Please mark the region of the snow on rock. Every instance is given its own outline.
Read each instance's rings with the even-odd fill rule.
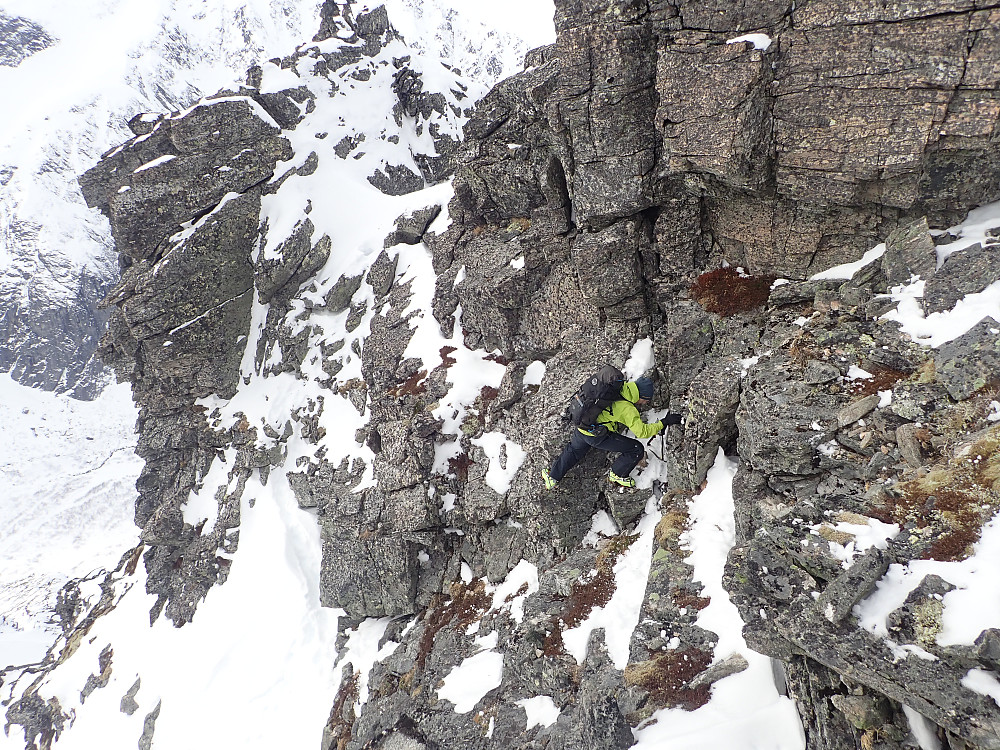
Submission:
[[[727,40],[727,44],[741,43],[745,42],[751,44],[756,50],[765,51],[770,47],[772,40],[767,34],[758,33],[747,34]]]
[[[498,493],[502,495],[508,491],[515,475],[526,457],[526,453],[520,445],[510,440],[501,432],[489,432],[472,440],[473,445],[481,447],[490,461],[485,478],[486,483]]]
[[[501,685],[503,670],[503,654],[492,650],[484,650],[465,659],[443,678],[443,683],[437,691],[439,698],[453,702],[456,713],[469,713],[487,693]]]
[[[527,722],[527,729],[537,726],[545,727],[550,726],[556,722],[561,712],[550,696],[536,696],[529,699],[525,699],[515,702],[525,710]]]
[[[655,501],[651,500],[637,528],[638,538],[616,562],[613,569],[616,584],[614,593],[606,605],[594,608],[585,620],[575,627],[565,630],[562,635],[567,651],[581,664],[586,657],[591,633],[598,628],[604,628],[606,642],[609,655],[618,669],[624,669],[629,661],[631,636],[639,619],[649,573],[654,531],[659,520],[659,514],[655,507]]]
[[[334,670],[338,612],[319,606],[319,533],[313,518],[300,510],[282,477],[265,488],[256,477],[249,482],[242,502],[239,553],[233,558],[226,585],[213,589],[199,608],[196,622],[180,630],[164,619],[149,626],[149,612],[157,597],[148,593],[142,564],[114,575],[115,608],[97,621],[89,636],[47,680],[44,690],[77,716],[60,737],[60,747],[129,747],[142,735],[144,719],[154,716],[157,742],[172,747],[228,744],[234,741],[263,747],[290,743],[298,748],[317,744],[335,692]],[[100,673],[101,653],[111,647],[113,668],[106,684],[88,695],[85,710],[80,690],[91,673]],[[135,704],[129,714],[120,709],[123,695],[130,694]],[[19,728],[11,728],[12,742],[21,734]]]
[[[515,623],[523,622],[525,600],[538,591],[539,587],[537,566],[525,560],[521,560],[511,571],[501,584],[493,591],[491,610],[496,611],[507,609]]]
[[[703,490],[689,503],[690,529],[682,535],[682,545],[690,551],[686,561],[694,567],[694,580],[700,581],[703,587],[701,595],[712,600],[699,614],[697,624],[719,635],[714,657],[717,662],[733,654],[741,654],[748,663],[747,669],[713,684],[710,702],[693,711],[672,708],[656,711],[650,724],[635,729],[636,749],[647,750],[668,746],[673,749],[766,747],[778,750],[802,750],[804,742],[803,730],[794,703],[777,692],[770,659],[748,648],[742,634],[743,621],[722,583],[723,570],[735,537],[732,483],[737,466],[720,451]]]

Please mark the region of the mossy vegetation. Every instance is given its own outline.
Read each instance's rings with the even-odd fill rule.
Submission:
[[[618,559],[638,539],[638,535],[620,535],[612,538],[597,556],[594,570],[588,574],[582,575],[573,584],[564,608],[544,639],[542,650],[546,656],[556,656],[564,652],[562,633],[566,630],[577,626],[585,620],[595,608],[605,606],[610,600],[616,589],[616,581],[613,568]]]
[[[943,561],[963,560],[970,555],[974,544],[980,537],[982,526],[1000,510],[1000,425],[996,425],[981,432],[974,438],[954,449],[953,458],[894,486],[883,505],[875,509],[875,513],[882,521],[914,525],[919,533],[931,540],[922,557]]]
[[[769,297],[771,285],[775,280],[775,276],[747,276],[735,267],[724,267],[700,275],[689,289],[691,295],[706,311],[726,317],[762,308]]]
[[[419,669],[423,668],[434,645],[435,637],[445,627],[453,623],[458,627],[465,628],[481,618],[492,602],[490,595],[485,590],[485,584],[481,579],[469,584],[454,582],[450,589],[450,597],[438,596],[433,599],[426,612],[424,620],[425,624],[418,649],[416,664]]]
[[[690,682],[708,667],[713,658],[710,652],[695,648],[687,648],[652,654],[649,660],[629,665],[624,674],[626,684],[638,686],[647,692],[653,708],[670,708],[677,707],[692,711],[706,704],[710,698],[711,686],[707,684],[693,688],[689,686]]]

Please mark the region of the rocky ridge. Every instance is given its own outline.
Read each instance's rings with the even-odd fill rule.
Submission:
[[[364,676],[347,662],[322,747],[630,747],[637,728],[663,707],[696,708],[708,701],[713,683],[746,667],[695,621],[707,603],[683,556],[688,504],[722,450],[740,462],[733,484],[737,533],[724,578],[751,647],[773,658],[802,719],[807,748],[903,747],[910,731],[904,705],[928,718],[948,748],[1000,747],[1000,707],[962,683],[969,670],[997,670],[996,631],[986,629],[974,645],[938,645],[947,581],[928,575],[888,618],[888,639],[861,627],[854,610],[892,565],[963,559],[998,508],[997,427],[987,416],[997,393],[998,321],[988,317],[951,342],[932,349],[902,331],[892,312],[905,286],[920,277],[924,313],[942,312],[997,282],[998,227],[989,227],[976,247],[942,231],[973,207],[999,199],[997,8],[984,4],[854,8],[819,0],[808,3],[557,3],[557,44],[530,53],[526,72],[500,83],[478,105],[457,139],[462,85],[431,89],[429,70],[393,53],[396,38],[382,11],[357,16],[329,1],[316,43],[250,73],[248,86],[169,117],[138,118],[134,138],[82,178],[86,197],[109,215],[125,270],[108,301],[114,308],[102,355],[133,385],[141,410],[140,454],[146,459],[137,506],[150,592],[160,597],[152,616],[188,624],[238,547],[240,495],[250,475],[288,482],[302,508],[315,508],[323,535],[322,601],[344,610],[348,627],[371,617],[394,617],[384,637],[400,646]],[[329,205],[313,193],[296,220],[283,222],[268,202],[337,159],[361,162],[372,146],[360,132],[306,132],[332,149],[299,150],[320,95],[388,76],[397,131],[383,130],[385,143],[429,133],[433,145],[367,172],[368,182],[387,195],[407,195],[455,174],[450,203],[422,194],[362,264],[341,269],[332,236],[317,227]],[[566,439],[561,413],[582,373],[607,360],[621,366],[641,340],[650,340],[660,407],[686,415],[664,446],[662,484],[623,497],[606,491],[597,455],[544,496],[536,477]],[[612,567],[640,538],[649,542],[650,577],[624,665],[597,630],[581,663],[569,652],[562,634],[613,595]],[[443,677],[489,642],[506,644],[500,683],[467,712],[436,696]],[[258,418],[238,395],[252,383],[302,387],[294,409]],[[7,715],[37,736],[56,733],[63,711],[31,695]],[[527,727],[521,701],[547,695],[560,711],[555,724]],[[538,571],[502,600],[484,584],[508,579],[524,560]],[[620,533],[593,546],[585,543],[599,511],[609,511]],[[817,273],[859,257],[881,241],[885,249],[839,277]],[[484,379],[465,398],[455,395],[471,361]],[[191,515],[192,496],[212,494],[208,516]],[[209,487],[205,477],[226,457],[227,480]],[[878,544],[862,545],[862,531],[884,531]],[[346,450],[329,432],[353,430]],[[358,680],[365,678],[370,697],[358,705]],[[634,526],[650,510],[656,529]]]
[[[121,19],[125,9],[93,0],[62,14],[56,3],[39,2],[23,12],[33,20],[0,14],[0,69],[5,70],[5,92],[10,102],[0,153],[0,333],[0,369],[22,384],[87,400],[94,399],[114,376],[94,354],[107,322],[107,313],[97,308],[118,275],[117,257],[105,219],[87,208],[75,178],[105,151],[129,136],[125,121],[139,111],[180,109],[219,87],[220,81],[239,80],[265,44],[287,48],[315,25],[315,3],[290,0],[236,4],[192,11],[180,3],[158,8],[138,21]],[[52,85],[58,83],[51,96],[37,97],[35,91]],[[123,59],[111,61],[107,55],[119,48]]]

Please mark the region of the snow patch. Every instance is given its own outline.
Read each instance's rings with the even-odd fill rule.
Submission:
[[[771,38],[767,34],[759,33],[751,33],[727,40],[726,44],[730,44],[746,42],[752,44],[755,50],[765,51],[769,48],[772,42]]]

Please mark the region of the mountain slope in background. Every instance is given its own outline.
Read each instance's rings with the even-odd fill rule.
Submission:
[[[133,524],[134,482],[142,463],[135,455],[134,414],[127,385],[109,387],[94,401],[86,402],[24,386],[0,374],[0,424],[4,424],[5,447],[0,458],[0,494],[4,526],[0,547],[0,666],[38,660],[57,633],[56,593],[69,579],[84,577],[104,567],[123,550],[134,545],[138,533]]]

